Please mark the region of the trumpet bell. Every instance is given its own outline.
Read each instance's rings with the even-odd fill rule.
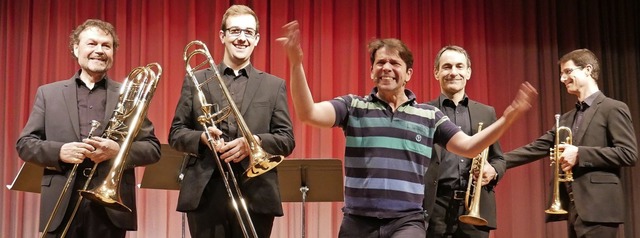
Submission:
[[[461,215],[459,218],[460,221],[465,223],[477,226],[486,226],[488,223],[489,222],[478,215],[480,214],[474,214],[470,213],[466,215]]]
[[[555,200],[548,209],[545,210],[545,213],[550,214],[567,214],[568,212],[562,208],[561,202],[559,200]]]
[[[97,188],[90,190],[84,190],[80,191],[81,196],[92,201],[97,203],[103,206],[111,208],[120,211],[129,212],[133,211],[125,205],[122,201],[119,195],[117,188],[110,188],[107,186],[101,186]]]

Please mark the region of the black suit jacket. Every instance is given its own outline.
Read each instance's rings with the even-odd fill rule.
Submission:
[[[76,85],[75,76],[70,79],[52,83],[39,87],[31,114],[17,142],[16,148],[21,159],[25,161],[41,165],[45,167],[41,185],[40,224],[40,231],[42,231],[52,212],[73,165],[64,163],[59,160],[60,149],[63,144],[84,139],[80,135]],[[150,121],[146,118],[131,147],[120,185],[120,193],[124,204],[132,209],[132,213],[105,208],[111,221],[118,227],[129,230],[137,229],[135,194],[135,175],[133,167],[145,165],[157,162],[160,158],[160,143],[154,134],[154,130]],[[107,98],[105,116],[101,121],[101,125],[94,135],[101,135],[107,125],[118,102],[121,84],[106,78],[107,82]],[[98,165],[89,189],[99,186],[106,177],[111,167],[112,162],[106,161]],[[70,204],[71,190],[65,196],[48,231],[54,231],[62,222],[64,212]],[[77,176],[83,172],[79,171]]]
[[[261,139],[261,145],[266,152],[276,155],[288,156],[293,150],[295,146],[291,121],[289,116],[286,89],[286,82],[282,79],[248,66],[247,71],[249,80],[246,86],[242,104],[237,106],[250,131]],[[180,98],[177,105],[169,136],[169,144],[178,151],[189,153],[177,205],[177,211],[194,211],[199,204],[205,187],[217,168],[211,150],[205,145],[200,142],[200,137],[204,129],[197,121],[198,116],[202,114],[200,102],[196,96],[197,91],[191,78],[187,76],[184,81]],[[238,179],[249,208],[254,212],[279,216],[283,215],[277,176],[277,167],[269,172],[246,181]],[[227,100],[223,94],[215,78],[202,88],[208,103],[222,105],[223,100]],[[213,77],[214,72],[211,68],[195,72],[198,82],[202,83],[207,77]],[[240,162],[245,171],[250,162],[247,157]]]
[[[494,188],[498,180],[502,178],[506,170],[506,164],[503,157],[499,142],[497,142],[490,146],[488,153],[487,160],[495,169],[498,174],[498,178],[482,188],[480,199],[480,216],[488,221],[487,227],[494,229],[497,227],[496,222],[496,211],[495,192]],[[438,145],[434,145],[433,155],[429,166],[425,176],[425,197],[423,205],[428,215],[427,220],[431,217],[436,196],[437,196],[440,156],[445,149]],[[474,128],[474,134],[477,133],[478,123],[483,122],[483,129],[496,121],[496,114],[494,108],[470,99],[468,104],[472,128]],[[439,99],[429,102],[429,104],[440,109],[442,106]]]
[[[583,121],[579,128],[584,128],[577,134],[573,134],[573,144],[578,147],[578,163],[573,168],[573,178],[572,187],[576,209],[582,220],[590,222],[617,223],[623,223],[625,216],[624,195],[620,177],[621,167],[635,165],[637,158],[637,145],[631,115],[625,103],[609,98],[600,92],[596,92],[599,94],[591,105],[590,109],[584,112]],[[533,142],[505,154],[508,168],[514,167],[535,161],[549,156],[549,151],[555,144],[555,127]],[[571,127],[576,113],[576,108],[560,116],[560,125]],[[565,186],[561,184],[561,202],[566,209],[569,202]],[[563,217],[547,217],[548,221],[567,218]]]

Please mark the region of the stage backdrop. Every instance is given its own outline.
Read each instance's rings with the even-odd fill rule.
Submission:
[[[415,61],[413,78],[408,86],[422,102],[438,97],[439,90],[433,75],[433,60],[436,52],[443,46],[450,44],[462,45],[471,54],[473,73],[466,91],[471,98],[495,107],[500,117],[520,83],[528,81],[539,90],[540,96],[534,108],[501,139],[503,150],[508,151],[531,141],[553,126],[555,113],[569,111],[576,99],[566,93],[559,81],[558,57],[577,48],[590,48],[602,61],[601,89],[607,96],[629,103],[637,133],[640,117],[638,76],[640,72],[638,1],[634,0],[598,1],[594,0],[484,1],[445,0],[435,1],[409,0],[400,1],[384,0],[257,0],[253,1],[167,0],[103,0],[1,0],[0,5],[0,92],[2,96],[0,115],[0,184],[10,184],[23,162],[16,155],[15,142],[30,113],[38,86],[71,77],[78,68],[68,49],[69,35],[73,28],[89,18],[99,18],[114,24],[121,41],[110,76],[121,81],[132,68],[152,62],[161,63],[164,72],[149,110],[158,138],[165,144],[185,71],[182,57],[185,44],[196,39],[206,42],[218,62],[223,52],[218,36],[222,15],[230,4],[246,4],[253,8],[259,16],[261,40],[252,59],[256,67],[288,80],[288,64],[282,47],[274,40],[282,34],[281,25],[296,19],[301,25],[304,62],[311,90],[316,100],[324,100],[350,93],[364,95],[374,86],[369,78],[370,63],[366,51],[366,43],[374,38],[394,37],[403,40],[413,52]],[[565,222],[545,224],[543,214],[549,194],[550,168],[546,159],[509,171],[497,188],[498,228],[491,236],[500,238],[521,237],[566,237]],[[181,214],[175,211],[177,191],[139,189],[138,194],[138,231],[128,233],[128,237],[181,237]],[[4,237],[36,237],[40,195],[1,189],[0,194],[0,233]],[[343,158],[344,139],[341,129],[318,129],[301,124],[291,107],[297,146],[290,158]],[[341,202],[328,203],[309,203],[307,209],[307,237],[336,237],[342,217]],[[624,182],[627,194],[628,218],[620,237],[640,237],[640,208],[631,201],[640,199],[640,170],[636,167],[624,169]],[[299,203],[285,203],[285,216],[276,219],[272,237],[301,237],[301,207]],[[137,180],[141,180],[145,168],[137,168]]]

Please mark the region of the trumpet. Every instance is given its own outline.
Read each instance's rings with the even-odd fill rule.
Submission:
[[[251,133],[235,103],[232,99],[229,92],[218,71],[215,63],[206,45],[202,42],[197,40],[191,42],[185,46],[184,53],[184,59],[188,76],[191,78],[196,89],[203,114],[198,117],[198,121],[206,132],[209,125],[215,125],[223,120],[232,114],[235,118],[238,124],[238,129],[247,142],[250,152],[249,154],[250,164],[244,173],[248,178],[256,177],[265,173],[274,168],[284,160],[284,156],[280,155],[272,155],[264,151]],[[242,194],[234,173],[229,163],[223,163],[227,166],[224,168],[215,150],[216,146],[219,142],[220,138],[209,133],[205,133],[208,142],[208,146],[213,150],[214,159],[218,168],[221,173],[228,196],[232,203],[237,218],[245,238],[246,237],[258,237],[248,211],[247,205]],[[212,113],[213,105],[208,102],[202,89],[208,82],[214,80],[223,93],[224,99],[228,102],[229,106],[222,109],[215,113]],[[206,78],[203,82],[199,82],[194,72],[200,69],[205,69],[205,65],[209,69],[213,71],[212,77]],[[204,56],[207,60],[192,67],[191,62],[198,55]],[[193,46],[194,50],[190,51]]]
[[[559,126],[559,122],[560,114],[555,115],[556,124],[555,143],[554,147],[550,149],[550,155],[551,163],[550,165],[554,167],[553,170],[554,175],[553,180],[553,185],[552,202],[549,208],[544,213],[551,214],[567,214],[568,212],[562,208],[562,206],[559,195],[559,186],[560,182],[568,183],[573,181],[573,176],[572,171],[561,173],[562,169],[560,167],[560,160],[562,152],[559,148],[559,144],[572,144],[572,132],[570,128],[563,126]],[[561,133],[564,132],[568,135],[563,142],[561,139]]]
[[[465,196],[465,207],[469,213],[459,216],[459,220],[465,223],[477,226],[484,226],[488,224],[488,221],[480,216],[479,207],[480,209],[480,198],[482,186],[481,181],[483,174],[484,165],[487,161],[489,147],[487,147],[477,156],[473,158],[469,177],[468,184]],[[478,132],[482,130],[483,122],[480,122],[478,128]],[[478,173],[477,179],[473,179],[473,174],[477,171]],[[473,194],[471,194],[471,190],[472,186],[474,187]],[[472,200],[469,198],[472,197]]]

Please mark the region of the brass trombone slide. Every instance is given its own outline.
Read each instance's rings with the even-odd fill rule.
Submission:
[[[69,176],[64,185],[60,195],[57,200],[53,210],[48,220],[40,237],[44,238],[48,232],[50,226],[57,214],[63,198],[69,189],[71,183],[76,175],[78,167],[79,167],[79,163],[75,163],[69,174]],[[91,138],[95,130],[100,126],[100,122],[95,120],[91,120],[91,128],[87,138]],[[68,227],[72,219],[68,220],[65,230],[61,237],[64,237]],[[85,188],[88,186],[90,179],[85,184]],[[79,197],[77,201],[81,201],[81,197]],[[95,165],[94,168],[95,170]]]
[[[210,125],[215,125],[226,118],[232,113],[238,124],[238,129],[249,145],[250,153],[249,152],[250,165],[244,173],[249,178],[261,175],[274,168],[283,161],[284,156],[280,155],[272,155],[264,151],[251,133],[235,103],[232,99],[228,90],[221,78],[216,65],[206,45],[202,42],[197,40],[191,42],[185,46],[184,53],[184,58],[187,73],[196,88],[203,115],[199,116],[198,120],[205,132]],[[213,156],[220,173],[223,177],[224,184],[229,198],[230,199],[240,226],[245,237],[258,237],[249,214],[246,202],[242,194],[234,173],[229,163],[223,163],[227,166],[225,167],[215,151],[220,139],[216,136],[212,136],[210,133],[205,133],[207,138],[209,148],[213,150]],[[202,89],[204,86],[212,80],[218,85],[229,105],[215,113],[212,113],[213,105],[208,102]],[[194,72],[198,70],[204,70],[207,69],[213,71],[213,76],[205,79],[203,82],[199,82]],[[207,59],[192,68],[192,61],[198,55]]]

